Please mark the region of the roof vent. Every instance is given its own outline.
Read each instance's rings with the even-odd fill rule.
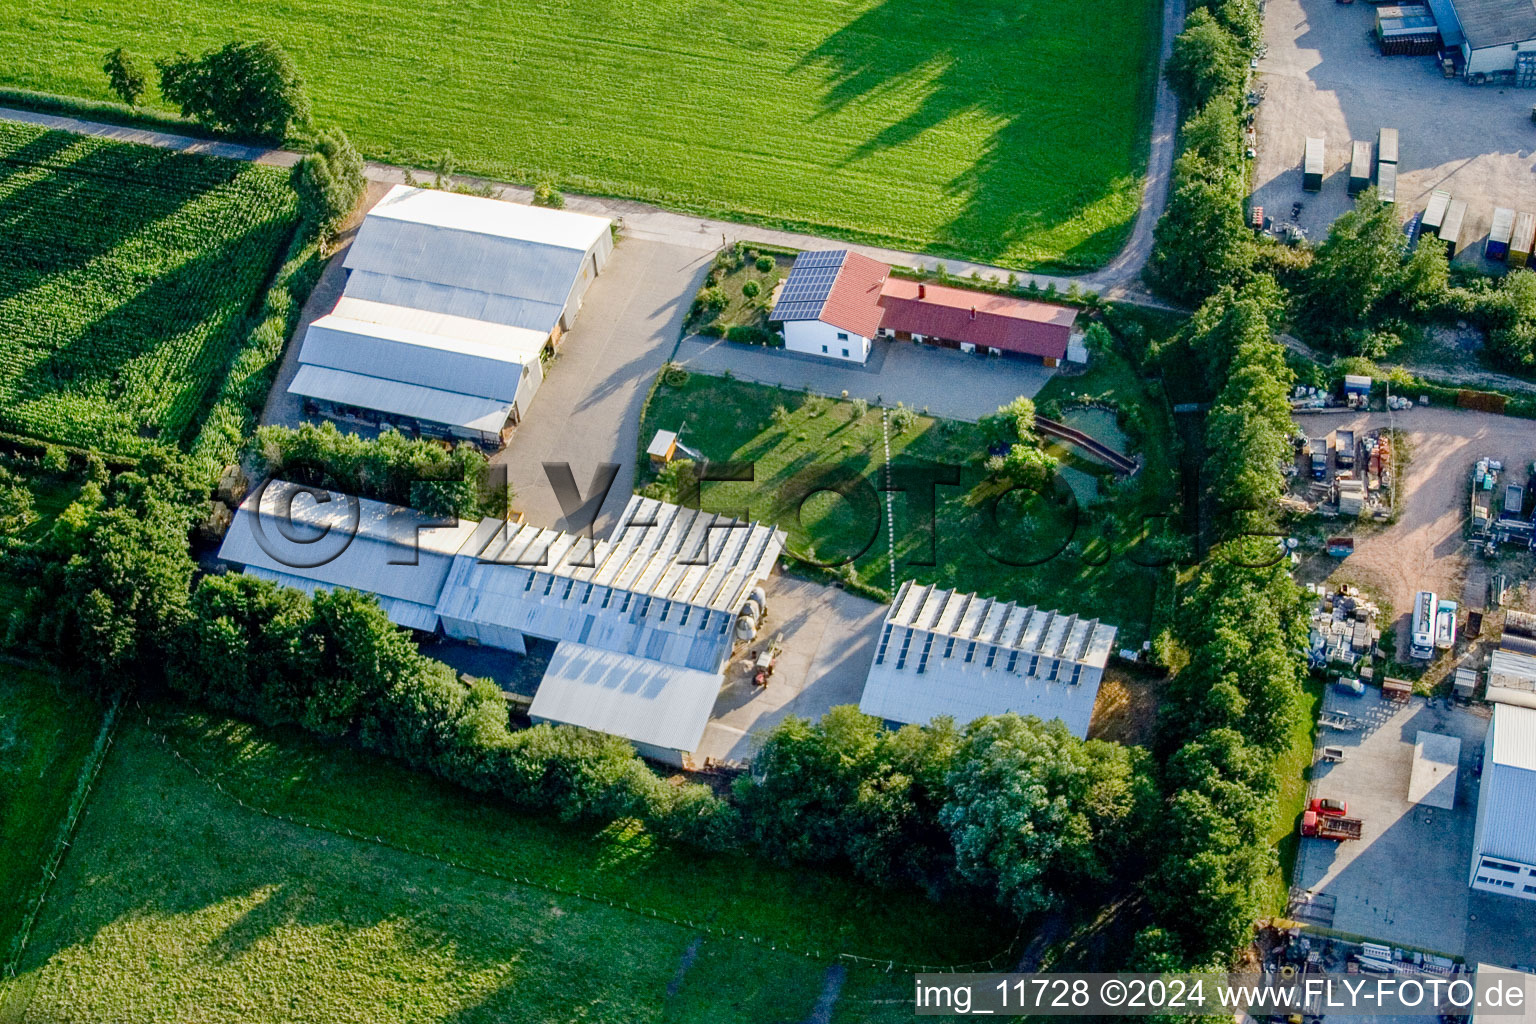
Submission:
[[[924,299],[926,296],[926,287],[924,283],[919,283],[917,286],[917,295],[918,299]]]

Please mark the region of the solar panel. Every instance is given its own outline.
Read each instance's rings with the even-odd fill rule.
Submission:
[[[802,254],[798,257],[768,319],[778,321],[805,320],[818,318],[846,257],[846,251],[823,251]]]

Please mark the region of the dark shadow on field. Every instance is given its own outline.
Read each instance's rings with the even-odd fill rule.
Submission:
[[[244,164],[132,145],[99,143],[60,132],[48,132],[6,154],[0,164],[0,304],[58,274],[80,268],[131,239],[148,225],[168,217],[203,194],[224,186],[249,170]],[[11,192],[6,189],[6,180],[41,165],[54,171]],[[82,150],[76,158],[62,159],[70,150]]]
[[[177,443],[188,417],[161,413],[191,412],[183,389],[202,389],[227,358],[230,338],[246,318],[248,304],[219,301],[237,270],[251,271],[248,253],[273,251],[285,236],[290,224],[268,220],[160,277],[98,319],[57,340],[53,348],[21,372],[4,390],[12,415],[34,400],[65,393],[97,401],[120,402],[135,421],[128,429],[171,427],[173,432],[163,439]],[[126,368],[133,361],[181,337],[197,337],[198,346],[181,351],[177,367],[155,368],[177,371],[154,383],[127,375]],[[252,275],[258,285],[267,268],[264,261]],[[141,397],[155,404],[137,409],[131,404]]]
[[[824,105],[829,113],[884,95],[905,79],[922,78],[925,92],[916,109],[867,140],[844,162],[847,167],[867,155],[910,142],[961,114],[977,113],[1003,122],[976,154],[971,168],[948,183],[949,193],[965,197],[964,209],[938,232],[938,244],[985,260],[1005,255],[1021,240],[1078,215],[1128,184],[1124,166],[1110,166],[1077,156],[1066,146],[1054,150],[1040,146],[1040,135],[1063,141],[1096,133],[1091,102],[1085,108],[1080,98],[1101,89],[1106,76],[1143,73],[1141,68],[1111,67],[1114,57],[1106,52],[1096,61],[1083,61],[1056,37],[1056,19],[1093,17],[1082,8],[1049,8],[992,2],[966,7],[961,15],[951,5],[909,0],[884,0],[823,40],[796,67],[824,69],[828,83]],[[1106,254],[1092,245],[1121,239],[1131,227],[1128,220],[1074,246],[1062,261],[1102,262]],[[1014,39],[1014,45],[998,45],[999,39]]]

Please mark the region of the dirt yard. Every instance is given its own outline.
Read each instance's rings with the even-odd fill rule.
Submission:
[[[1401,132],[1397,206],[1404,222],[1423,209],[1430,191],[1443,188],[1469,203],[1458,251],[1462,262],[1478,266],[1495,205],[1524,209],[1536,208],[1536,133],[1531,122],[1532,91],[1510,87],[1476,86],[1442,77],[1432,56],[1381,56],[1372,38],[1375,8],[1372,4],[1339,4],[1331,0],[1267,0],[1265,19],[1266,56],[1258,63],[1258,85],[1265,95],[1256,112],[1257,156],[1253,168],[1254,201],[1278,224],[1289,220],[1293,201],[1304,204],[1299,221],[1314,242],[1322,239],[1333,220],[1354,204],[1345,192],[1352,139],[1375,144],[1380,127],[1395,127]],[[1325,138],[1325,178],[1319,194],[1301,190],[1301,162],[1306,136]]]
[[[1534,559],[1528,554],[1505,554],[1495,564],[1473,555],[1463,536],[1471,465],[1482,456],[1501,460],[1517,481],[1523,481],[1536,454],[1536,422],[1496,415],[1443,408],[1417,408],[1394,415],[1395,426],[1406,434],[1409,447],[1408,461],[1398,496],[1402,507],[1398,522],[1381,526],[1361,523],[1352,530],[1356,540],[1355,552],[1341,563],[1317,552],[1302,552],[1306,559],[1298,576],[1307,583],[1325,579],[1358,585],[1391,609],[1391,619],[1383,624],[1383,632],[1396,627],[1399,651],[1405,651],[1413,595],[1425,588],[1460,602],[1464,608],[1481,609],[1486,606],[1488,577],[1492,571],[1505,571],[1512,583],[1531,580]],[[1299,427],[1312,437],[1340,429],[1361,432],[1389,427],[1388,413],[1298,416]],[[1329,521],[1329,532],[1346,532],[1345,520]]]

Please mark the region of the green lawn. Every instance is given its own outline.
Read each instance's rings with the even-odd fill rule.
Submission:
[[[1315,731],[1326,685],[1324,681],[1309,677],[1304,680],[1304,688],[1287,741],[1277,760],[1275,771],[1280,783],[1276,820],[1270,839],[1279,855],[1279,873],[1270,879],[1266,894],[1265,913],[1282,914],[1286,910],[1290,882],[1298,850],[1300,817],[1304,809],[1315,751]]]
[[[148,57],[212,48],[237,38],[272,37],[291,50],[310,89],[317,123],[341,125],[370,157],[422,165],[451,147],[460,170],[519,180],[553,179],[566,187],[769,224],[821,229],[857,240],[990,260],[1010,266],[1097,267],[1117,251],[1137,210],[1157,61],[1160,6],[1150,0],[1109,0],[1090,9],[1065,0],[1020,5],[900,0],[794,1],[780,4],[617,0],[538,0],[506,6],[425,0],[407,6],[385,0],[130,0],[22,0],[0,24],[0,85],[92,98],[108,97],[101,55],[124,44]]]
[[[823,985],[828,963],[772,948],[775,944],[855,951],[876,957],[951,962],[999,953],[1014,935],[974,909],[934,907],[915,894],[874,891],[838,876],[665,847],[634,827],[585,828],[518,814],[375,758],[200,713],[156,708],[153,729],[168,731],[171,746],[241,799],[310,821],[384,837],[393,847],[273,819],[241,806],[178,763],[140,718],[127,713],[0,1021],[111,1020],[261,1021],[648,1022],[794,1021],[806,1019]],[[847,993],[834,1021],[905,1020],[898,1001],[909,992],[907,974],[851,965]],[[489,876],[501,872],[635,905],[693,926]],[[430,852],[451,864],[397,848]]]
[[[1121,628],[1121,642],[1128,646],[1147,637],[1158,573],[1127,558],[1142,527],[1142,510],[1168,511],[1173,470],[1166,443],[1149,445],[1149,464],[1124,493],[1090,508],[1056,494],[1047,500],[1021,493],[1003,496],[1005,485],[987,480],[979,464],[983,446],[974,425],[919,416],[911,428],[890,438],[891,461],[898,468],[924,463],[958,467],[961,484],[937,486],[931,532],[915,486],[894,499],[896,581],[915,579],[1106,619]],[[890,592],[892,551],[880,492],[886,463],[880,410],[872,409],[855,421],[851,404],[777,388],[694,374],[682,386],[657,385],[639,435],[686,425],[684,440],[713,461],[749,461],[755,464],[753,482],[705,483],[702,498],[704,509],[774,522],[788,532],[788,554],[797,559],[844,566],[833,571],[875,591]],[[1061,389],[1114,397],[1143,409],[1154,431],[1166,417],[1156,413],[1134,377],[1112,353],[1105,356],[1103,370],[1064,380]],[[851,486],[847,497],[825,491],[801,498],[828,478],[819,475],[828,469],[866,482]]]
[[[0,662],[0,957],[9,951],[14,934],[41,877],[43,861],[55,842],[80,770],[91,749],[101,721],[102,709],[92,700],[59,685],[48,674]]]
[[[295,225],[297,198],[283,170],[81,137],[8,122],[0,124],[0,300],[0,430],[125,455],[137,454],[155,439],[179,444],[194,425],[213,383],[223,375],[251,308]]]

